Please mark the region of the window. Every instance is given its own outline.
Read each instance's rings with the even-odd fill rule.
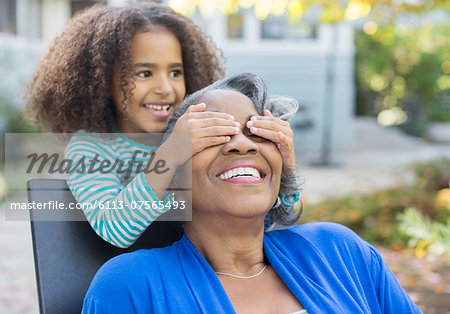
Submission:
[[[227,18],[227,38],[230,39],[243,39],[244,33],[243,29],[244,27],[244,17],[242,13],[237,13],[235,14],[229,15]]]
[[[315,26],[305,22],[291,23],[287,15],[277,16],[270,15],[264,20],[258,20],[251,9],[243,9],[236,13],[225,17],[226,27],[226,38],[229,40],[250,40],[256,42],[272,41],[276,40],[285,41],[297,41],[307,39],[316,39],[317,37]]]
[[[16,27],[16,0],[4,0],[0,1],[0,32],[3,32],[15,34],[17,32]]]
[[[291,24],[286,15],[280,16],[273,16],[271,15],[265,19],[261,21],[261,40],[294,40],[311,39],[316,38],[316,31],[314,26],[304,23]]]
[[[106,4],[106,1],[100,0],[72,0],[70,4],[71,6],[71,16],[73,16],[76,12],[84,9],[94,5],[98,3],[101,3]]]

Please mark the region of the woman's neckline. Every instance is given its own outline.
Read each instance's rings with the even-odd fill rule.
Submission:
[[[208,265],[210,270],[216,277],[217,281],[220,285],[222,294],[226,300],[226,303],[233,309],[235,309],[224,287],[219,278],[216,274],[214,270],[201,253],[197,249],[193,243],[185,233],[184,233],[179,241],[182,242],[193,250],[193,253],[204,263]],[[279,271],[277,266],[272,264],[269,258],[269,256],[264,253],[266,248],[265,249],[267,237],[266,239],[267,232],[268,233],[278,232],[277,231],[264,232],[263,243],[263,247],[264,261],[267,266],[271,266],[278,275],[285,285],[287,285],[286,278]],[[291,314],[306,314],[309,312],[304,308],[294,312]],[[300,298],[294,294],[294,293],[291,289],[291,293],[301,302]]]

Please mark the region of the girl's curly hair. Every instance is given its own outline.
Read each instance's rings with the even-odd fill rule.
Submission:
[[[73,18],[59,37],[57,37],[40,64],[24,93],[24,99],[29,115],[47,130],[57,133],[72,133],[82,129],[91,132],[113,132],[116,128],[116,116],[111,95],[111,79],[115,66],[120,71],[121,85],[125,100],[132,96],[133,83],[132,78],[132,39],[136,32],[142,30],[157,30],[160,26],[172,32],[178,39],[181,45],[187,94],[190,94],[212,83],[225,75],[221,65],[221,53],[210,39],[188,18],[181,15],[164,5],[155,3],[141,3],[137,5],[122,7],[111,7],[103,5],[94,5]]]

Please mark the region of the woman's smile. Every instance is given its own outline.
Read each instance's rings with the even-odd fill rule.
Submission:
[[[241,160],[233,162],[220,171],[216,176],[218,179],[223,181],[227,183],[238,184],[261,184],[266,176],[261,166],[251,160]]]

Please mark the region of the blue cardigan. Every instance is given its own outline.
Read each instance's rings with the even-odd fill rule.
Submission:
[[[264,235],[264,254],[276,272],[309,313],[421,313],[417,306],[413,303],[375,249],[346,227],[332,223],[312,223],[294,227],[289,229],[269,232]],[[185,234],[181,240],[168,247],[160,249],[141,250],[120,255],[107,262],[98,272],[92,282],[84,301],[83,313],[236,313],[222,285],[214,271]]]

